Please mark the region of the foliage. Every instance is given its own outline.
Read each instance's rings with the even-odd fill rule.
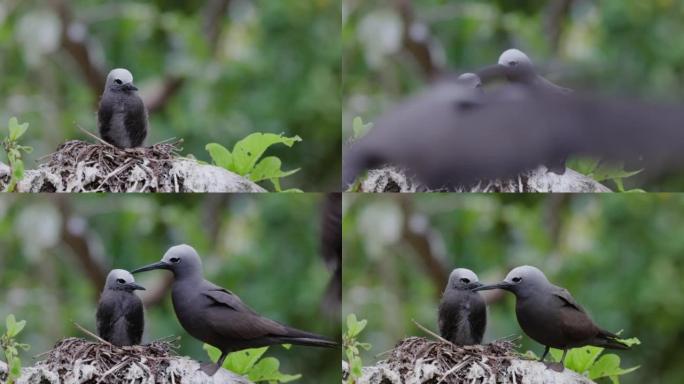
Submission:
[[[6,191],[10,192],[14,191],[17,183],[23,178],[24,172],[24,164],[22,160],[22,152],[27,153],[32,153],[32,147],[20,145],[18,141],[26,131],[28,129],[29,123],[19,124],[16,117],[9,118],[8,127],[8,136],[2,140],[2,145],[8,159],[9,165],[11,169],[11,177],[6,187]]]
[[[353,139],[358,139],[366,135],[373,127],[373,123],[364,123],[361,117],[358,116],[353,119],[352,125],[353,123],[353,136],[352,134]]]
[[[295,142],[303,141],[299,136],[289,137],[267,133],[252,133],[245,138],[237,142],[234,146],[232,152],[221,145],[216,143],[207,144],[206,148],[215,164],[239,175],[244,176],[255,182],[266,180],[270,180],[276,191],[281,193],[280,179],[296,173],[299,169],[284,171],[281,170],[281,161],[278,157],[272,156],[261,158],[265,151],[272,145],[281,143],[291,148]]]
[[[26,321],[24,320],[17,322],[14,315],[12,313],[6,317],[6,332],[0,336],[0,350],[4,354],[8,367],[8,383],[11,384],[21,375],[21,361],[18,355],[20,350],[27,351],[30,347],[29,345],[17,342],[16,338],[26,325]]]
[[[612,181],[615,185],[618,192],[646,192],[641,189],[635,189],[625,190],[624,184],[623,180],[641,173],[643,169],[632,171],[625,170],[623,166],[619,165],[605,164],[598,160],[592,159],[570,159],[567,164],[568,167],[588,176],[599,182]]]
[[[222,367],[245,377],[254,382],[268,382],[269,384],[290,382],[301,378],[301,374],[292,375],[279,372],[280,362],[277,358],[271,357],[262,357],[270,347],[266,347],[247,349],[235,352],[229,353]],[[212,361],[216,362],[221,354],[220,350],[205,343],[203,347]]]
[[[624,369],[620,367],[620,358],[617,354],[611,353],[603,353],[605,349],[600,347],[590,346],[586,346],[581,348],[575,348],[568,351],[564,363],[565,367],[586,376],[595,381],[602,378],[609,378],[615,384],[619,384],[619,376],[625,375],[638,369],[639,366]],[[562,354],[562,350],[555,349],[551,349],[550,352],[555,361],[560,361]],[[626,339],[621,341],[630,346],[639,345],[641,341],[637,338]]]
[[[352,383],[362,375],[362,371],[363,363],[360,354],[360,348],[367,351],[371,349],[371,344],[359,342],[358,340],[361,333],[367,325],[367,320],[357,320],[356,315],[352,313],[347,316],[346,321],[346,328],[343,333],[343,347],[349,366],[351,380],[349,381]]]

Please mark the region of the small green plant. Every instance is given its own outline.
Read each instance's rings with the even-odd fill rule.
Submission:
[[[349,314],[346,319],[346,328],[343,334],[343,346],[347,360],[349,365],[350,383],[354,383],[357,379],[361,377],[363,364],[360,354],[360,349],[370,350],[372,344],[359,342],[358,337],[367,325],[367,320],[357,320],[356,315],[354,314]]]
[[[585,347],[572,349],[568,352],[564,363],[565,367],[578,373],[584,375],[593,380],[604,378],[610,379],[613,384],[619,384],[619,377],[634,371],[640,367],[638,366],[626,368],[620,368],[620,358],[617,354],[607,353],[602,354],[605,348],[590,346]],[[555,361],[560,361],[562,354],[562,350],[552,349],[550,352]],[[635,338],[619,340],[630,346],[640,344],[639,339]]]
[[[269,347],[263,347],[261,348],[248,349],[228,354],[223,364],[223,368],[227,369],[237,374],[242,375],[254,382],[266,382],[270,384],[290,382],[301,378],[301,374],[292,375],[283,373],[279,371],[280,363],[278,359],[273,357],[261,357],[265,354]],[[203,347],[206,350],[211,360],[216,362],[220,355],[220,351],[216,348],[205,343]],[[289,350],[290,345],[282,345]]]
[[[269,180],[277,192],[281,192],[280,179],[296,173],[299,169],[287,171],[281,170],[281,160],[275,156],[269,156],[261,158],[265,151],[272,145],[281,143],[289,147],[302,140],[299,136],[289,137],[268,133],[252,133],[235,144],[231,152],[221,145],[216,143],[207,144],[205,148],[209,153],[214,164],[237,174],[248,178],[254,182]],[[295,189],[291,189],[282,192],[302,192]]]
[[[4,356],[8,366],[8,374],[7,383],[10,384],[14,383],[17,378],[21,376],[21,361],[18,355],[20,350],[27,350],[31,347],[27,344],[17,343],[16,338],[23,329],[25,327],[26,321],[24,320],[17,322],[14,315],[12,313],[6,317],[6,332],[0,336],[0,349]]]
[[[8,136],[2,140],[3,149],[7,155],[8,160],[11,171],[11,175],[10,180],[7,185],[5,191],[11,192],[15,191],[16,185],[24,176],[24,162],[21,160],[22,152],[29,153],[33,150],[31,147],[19,145],[18,139],[25,133],[29,125],[28,123],[19,124],[16,117],[9,118],[8,127]]]
[[[573,169],[580,173],[592,178],[598,182],[611,181],[615,184],[618,192],[627,192],[631,193],[636,192],[645,192],[643,189],[635,189],[625,190],[623,180],[638,174],[644,170],[626,171],[622,165],[612,164],[605,164],[598,160],[583,158],[580,159],[571,159],[568,163],[568,167]]]

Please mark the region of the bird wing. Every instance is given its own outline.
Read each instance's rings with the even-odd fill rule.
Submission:
[[[107,102],[107,96],[106,94],[102,96],[99,104],[98,113],[97,111],[98,119],[98,127],[102,136],[105,134],[102,130],[108,128],[113,112],[113,107],[114,103]]]
[[[251,339],[269,335],[278,336],[287,334],[287,328],[281,324],[277,322],[261,316],[242,302],[238,296],[225,289],[219,287],[202,292],[204,295],[212,300],[215,304],[207,314],[207,319],[214,330],[225,337],[240,339]]]
[[[114,317],[116,309],[113,300],[107,300],[103,297],[98,304],[96,315],[96,324],[98,335],[107,341],[111,337],[112,325],[116,320]]]
[[[581,306],[576,301],[566,289],[560,288],[553,293],[554,297],[558,298],[561,303],[560,314],[561,330],[566,337],[571,340],[581,341],[589,339],[595,336],[598,330],[596,326]]]

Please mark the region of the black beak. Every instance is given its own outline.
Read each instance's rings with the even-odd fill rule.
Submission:
[[[130,283],[126,285],[127,287],[128,288],[133,291],[136,290],[146,290],[145,288],[140,285],[139,285],[136,283]]]
[[[141,272],[159,269],[163,269],[170,270],[170,265],[163,261],[159,261],[159,262],[151,264],[148,265],[137,269],[130,272],[133,274]]]
[[[127,83],[123,85],[122,88],[127,91],[136,91],[139,89],[136,87],[131,83]]]
[[[510,290],[512,284],[502,281],[503,282],[487,285],[482,285],[472,290],[475,291],[481,291],[486,290],[499,289]]]
[[[480,79],[482,83],[487,83],[488,81],[505,79],[508,73],[509,69],[508,67],[498,64],[495,64],[482,68],[475,73]]]
[[[479,282],[474,282],[470,284],[469,287],[471,290],[475,290],[483,286],[483,284]]]

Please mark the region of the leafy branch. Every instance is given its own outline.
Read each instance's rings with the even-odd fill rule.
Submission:
[[[357,379],[361,377],[363,364],[360,354],[360,349],[370,350],[372,344],[359,342],[358,337],[367,325],[367,321],[365,319],[358,321],[355,314],[349,314],[346,319],[346,328],[343,334],[343,347],[349,364],[350,378],[349,383],[355,383]]]
[[[4,354],[8,367],[8,373],[7,384],[13,384],[21,375],[21,361],[18,355],[20,350],[27,350],[31,347],[27,344],[18,343],[15,339],[25,326],[27,321],[23,320],[17,322],[14,315],[11,314],[6,317],[6,332],[0,336],[0,350]]]
[[[248,178],[254,182],[269,180],[277,192],[281,192],[280,179],[296,173],[300,168],[283,172],[281,168],[282,162],[277,156],[262,157],[265,151],[272,145],[281,143],[289,147],[302,140],[299,136],[290,137],[274,134],[257,132],[249,135],[235,144],[231,152],[221,145],[216,143],[207,144],[205,148],[209,153],[214,164],[237,174]],[[299,190],[291,189],[283,192],[302,192]]]
[[[8,159],[9,165],[11,169],[11,175],[10,180],[6,187],[6,192],[11,192],[15,191],[16,185],[24,176],[24,162],[21,160],[22,152],[27,153],[32,152],[32,148],[28,146],[23,146],[19,144],[18,139],[27,131],[29,124],[27,123],[19,124],[16,117],[9,118],[8,127],[9,135],[2,140],[2,145]]]
[[[261,347],[229,353],[223,364],[223,368],[243,376],[254,382],[266,382],[270,384],[290,382],[301,378],[301,374],[292,375],[283,373],[279,371],[280,363],[278,359],[274,357],[262,357],[270,347]],[[211,360],[216,362],[220,355],[220,350],[205,343],[203,347],[206,350]],[[290,345],[282,345],[289,350]]]

